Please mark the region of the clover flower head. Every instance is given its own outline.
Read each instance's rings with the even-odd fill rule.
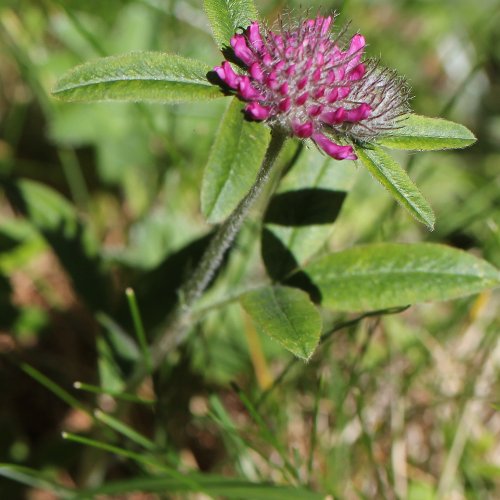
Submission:
[[[267,121],[269,125],[283,127],[290,135],[305,139],[309,138],[321,149],[335,159],[357,159],[352,146],[334,143],[333,138],[342,142],[353,140],[369,140],[397,125],[397,119],[408,111],[408,91],[406,83],[392,71],[379,66],[376,60],[363,60],[365,38],[359,34],[354,35],[345,47],[341,45],[343,30],[336,37],[331,34],[332,16],[324,17],[319,16],[314,19],[306,19],[293,29],[281,28],[279,34],[267,29],[255,21],[241,33],[235,34],[231,39],[231,46],[239,64],[245,70],[239,74],[227,60],[214,69],[224,87],[246,103],[245,112],[247,118],[257,121]]]

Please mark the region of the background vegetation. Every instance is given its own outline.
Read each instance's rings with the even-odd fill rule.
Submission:
[[[30,468],[4,474],[24,482],[0,478],[0,498],[41,498],[41,488],[54,483],[93,489],[112,480],[157,476],[172,477],[173,471],[202,471],[221,476],[307,487],[343,498],[497,498],[500,494],[500,416],[498,410],[500,347],[498,343],[500,296],[496,292],[451,302],[415,306],[399,313],[362,317],[337,313],[324,319],[332,333],[306,365],[271,341],[258,335],[239,306],[211,307],[238,287],[263,279],[256,222],[247,225],[224,271],[224,284],[213,287],[203,305],[209,308],[188,340],[168,361],[160,374],[140,387],[140,400],[123,413],[124,429],[92,410],[114,411],[120,400],[108,394],[95,394],[77,381],[119,391],[140,354],[126,288],[133,287],[148,339],[158,332],[176,299],[176,289],[200,254],[210,227],[200,215],[199,196],[202,173],[225,103],[219,101],[181,106],[130,104],[60,104],[49,95],[54,83],[68,68],[93,58],[135,50],[163,50],[218,64],[222,58],[211,39],[201,0],[1,0],[0,11],[0,253],[0,461]],[[358,243],[383,241],[438,242],[462,248],[500,267],[500,29],[500,3],[496,0],[444,0],[347,0],[343,2],[310,2],[312,10],[340,11],[339,25],[348,20],[369,40],[368,53],[407,76],[413,88],[413,111],[462,122],[475,132],[479,143],[466,151],[401,155],[412,177],[435,208],[437,227],[432,233],[411,220],[367,174],[350,163],[338,163],[331,174],[351,190],[334,225],[329,247],[338,250]],[[268,19],[300,2],[256,2]],[[75,441],[82,437],[117,447],[104,453]],[[225,495],[230,482],[205,487],[213,496]]]

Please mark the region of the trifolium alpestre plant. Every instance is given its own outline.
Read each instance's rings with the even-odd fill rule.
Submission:
[[[353,160],[357,158],[351,145],[339,145],[330,138],[368,140],[396,127],[397,119],[408,112],[408,89],[404,80],[396,75],[394,71],[380,67],[376,60],[364,60],[365,38],[360,34],[354,35],[346,47],[342,47],[345,29],[332,37],[331,30],[334,16],[318,17],[300,22],[295,28],[285,28],[280,21],[281,29],[277,34],[255,20],[241,33],[234,35],[230,41],[235,57],[245,72],[238,74],[227,60],[214,69],[224,86],[246,102],[245,111],[247,117],[257,121],[266,121],[272,127],[280,126],[293,136],[312,139],[325,153],[338,160]]]

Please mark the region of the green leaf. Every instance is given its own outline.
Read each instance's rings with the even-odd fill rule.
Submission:
[[[377,180],[384,186],[395,199],[399,203],[408,210],[411,215],[424,224],[431,230],[434,228],[435,216],[429,204],[411,180],[404,169],[388,154],[381,148],[375,145],[370,145],[370,147],[364,147],[356,146],[355,149],[358,157],[373,176]]]
[[[339,214],[346,196],[352,185],[356,171],[351,165],[342,166],[336,161],[323,155],[315,147],[302,150],[292,169],[281,182],[278,193],[274,195],[267,209],[264,219],[266,224],[264,229],[262,241],[262,256],[268,272],[271,278],[278,281],[291,271],[302,265],[324,245],[334,231],[334,223]]]
[[[111,495],[128,494],[133,491],[166,493],[173,494],[173,493],[202,491],[218,498],[264,500],[279,500],[283,499],[298,500],[319,500],[324,499],[325,495],[309,491],[305,489],[288,486],[280,486],[267,483],[253,483],[237,478],[224,477],[212,474],[191,474],[184,476],[195,481],[199,488],[192,486],[187,482],[177,478],[159,477],[141,478],[129,480],[110,482],[99,487],[77,492],[75,498],[87,499],[94,498],[99,495]]]
[[[218,87],[210,84],[206,77],[211,67],[199,61],[159,52],[132,52],[132,53],[98,59],[76,67],[64,75],[57,83],[53,91],[54,96],[66,101],[104,101],[108,100],[129,101],[145,101],[171,103],[211,99],[223,96]]]
[[[377,138],[378,143],[389,148],[407,150],[436,150],[445,149],[464,148],[476,142],[476,137],[465,126],[449,121],[443,119],[427,117],[413,114],[409,114],[401,120],[400,127],[392,130],[387,135],[383,135]]]
[[[253,21],[258,20],[259,17],[255,6],[253,0],[204,0],[204,7],[211,26],[215,41],[221,50],[226,46],[230,46],[230,38],[234,35],[238,28],[245,28]]]
[[[269,129],[261,124],[244,120],[242,114],[243,105],[237,99],[233,99],[223,117],[204,172],[201,195],[201,205],[203,214],[210,223],[216,223],[225,219],[249,190],[255,181],[260,166],[270,139]]]
[[[261,287],[243,295],[240,300],[244,309],[251,317],[258,331],[266,334],[280,343],[295,355],[305,360],[309,360],[319,341],[322,327],[322,321],[318,311],[305,292],[294,288],[278,286]]]
[[[482,291],[500,285],[500,272],[489,263],[460,250],[437,244],[403,244],[383,243],[355,247],[317,259],[305,266],[302,271],[306,273],[321,295],[321,305],[337,310],[348,311],[363,311],[397,307],[415,303],[439,300],[448,300]]]

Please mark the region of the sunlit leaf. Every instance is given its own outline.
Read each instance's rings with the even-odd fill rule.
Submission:
[[[258,19],[258,14],[255,6],[253,0],[204,0],[204,7],[211,26],[215,41],[220,49],[230,45],[230,38],[234,35],[238,28],[245,28],[253,21]]]
[[[205,169],[201,194],[201,200],[202,212],[209,222],[216,223],[225,219],[232,211],[253,185],[270,139],[269,130],[261,124],[244,120],[242,113],[243,105],[237,100],[233,98],[223,118],[218,131]]]
[[[382,243],[355,247],[314,260],[303,268],[303,272],[307,275],[317,288],[321,296],[322,305],[333,309],[347,311],[364,311],[395,307],[422,302],[452,299],[476,293],[500,285],[500,272],[489,263],[463,251],[439,244],[404,244]]]
[[[320,314],[305,292],[294,288],[278,286],[270,286],[257,289],[247,293],[240,299],[244,309],[251,317],[258,331],[266,334],[280,343],[287,349],[297,356],[306,360],[310,358],[319,341],[322,325]]]
[[[476,142],[474,134],[464,126],[447,120],[422,116],[413,114],[409,114],[402,119],[399,126],[388,133],[377,138],[378,143],[389,148],[407,150],[436,150],[445,149],[464,148]]]
[[[366,148],[358,146],[355,147],[359,159],[377,181],[378,181],[385,187],[398,203],[408,210],[411,215],[424,224],[431,230],[434,228],[435,216],[429,204],[409,177],[405,170],[388,154],[381,148],[375,145]]]
[[[52,94],[65,101],[143,101],[173,103],[212,99],[223,96],[218,87],[209,83],[206,76],[211,67],[199,61],[159,52],[134,52],[126,54],[98,59],[76,67],[64,75],[56,84]]]

